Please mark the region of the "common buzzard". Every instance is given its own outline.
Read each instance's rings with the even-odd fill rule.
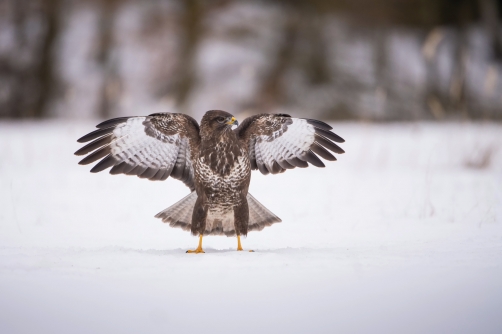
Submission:
[[[121,174],[134,175],[151,180],[165,180],[170,176],[181,181],[190,188],[191,194],[154,216],[173,227],[179,227],[199,237],[198,248],[186,252],[202,253],[202,236],[207,235],[237,236],[238,243],[237,250],[242,250],[240,236],[246,236],[249,231],[258,231],[281,220],[248,193],[252,170],[258,169],[262,174],[277,174],[296,167],[304,168],[311,164],[318,167],[325,166],[318,156],[330,161],[337,160],[330,152],[345,153],[335,142],[345,142],[342,138],[330,131],[332,127],[325,123],[314,119],[293,118],[286,114],[260,114],[246,118],[236,129],[232,130],[232,125],[238,125],[237,120],[229,113],[219,110],[210,110],[203,116],[200,127],[192,117],[178,113],[159,113],[138,117],[122,117],[108,120],[97,125],[98,129],[78,139],[81,143],[93,141],[77,151],[76,155],[88,155],[78,164],[86,165],[101,159],[90,171],[96,173],[111,167],[110,174]]]

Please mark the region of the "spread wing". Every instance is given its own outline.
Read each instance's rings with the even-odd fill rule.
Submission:
[[[239,138],[248,146],[252,169],[259,169],[262,174],[274,174],[283,172],[287,169],[292,169],[296,167],[308,167],[308,163],[318,167],[326,167],[317,155],[327,160],[332,161],[337,160],[329,151],[341,154],[345,151],[333,142],[341,143],[345,140],[329,130],[333,128],[325,123],[317,120],[309,119],[293,118],[285,114],[260,114],[245,119],[239,127],[234,130]]]
[[[94,140],[74,153],[78,155],[88,155],[78,164],[86,165],[101,159],[90,171],[96,173],[111,167],[110,174],[121,174],[134,175],[152,180],[165,180],[170,176],[184,182],[190,189],[194,191],[194,172],[191,157],[200,144],[199,126],[194,119],[184,114],[168,113],[162,113],[141,117],[123,117],[108,120],[97,125],[98,129],[80,138],[78,142],[86,142]]]

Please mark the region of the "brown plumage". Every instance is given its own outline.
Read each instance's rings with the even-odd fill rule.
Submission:
[[[77,151],[76,155],[87,155],[79,164],[88,164],[101,159],[90,171],[98,172],[111,167],[110,173],[133,175],[152,180],[165,180],[170,176],[183,182],[190,188],[191,193],[180,201],[155,216],[174,227],[179,227],[201,237],[196,253],[202,252],[202,235],[225,235],[238,237],[238,250],[242,250],[239,236],[247,235],[248,231],[260,230],[281,220],[262,205],[248,193],[252,170],[258,169],[263,174],[277,174],[296,167],[304,168],[311,164],[321,168],[325,166],[316,154],[329,161],[337,160],[330,152],[343,153],[342,149],[333,142],[344,142],[342,138],[332,132],[330,126],[318,120],[292,118],[285,114],[259,114],[246,119],[234,131],[231,126],[239,124],[232,115],[224,111],[210,110],[203,116],[200,127],[194,119],[186,115],[170,113],[154,114],[144,117],[122,117],[100,123],[97,130],[79,139],[79,142],[93,141]]]

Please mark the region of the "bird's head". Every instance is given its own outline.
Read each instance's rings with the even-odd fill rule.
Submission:
[[[234,125],[238,125],[238,122],[234,116],[227,112],[220,110],[211,110],[206,112],[202,119],[201,124],[201,131],[205,130],[209,132],[222,131],[229,129]]]

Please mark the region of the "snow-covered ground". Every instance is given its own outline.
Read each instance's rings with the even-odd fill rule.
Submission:
[[[348,141],[342,147],[348,152],[325,168],[296,169],[277,176],[253,174],[251,193],[284,221],[260,232],[251,232],[242,245],[257,252],[236,252],[236,238],[208,237],[204,239],[205,254],[185,254],[185,250],[196,246],[197,238],[178,229],[171,229],[153,216],[189,192],[179,181],[152,182],[133,177],[89,173],[90,166],[79,166],[73,152],[81,146],[75,140],[92,129],[95,123],[48,122],[38,123],[0,122],[0,333],[436,333],[502,333],[502,125],[462,123],[432,124],[333,124],[336,132]]]

